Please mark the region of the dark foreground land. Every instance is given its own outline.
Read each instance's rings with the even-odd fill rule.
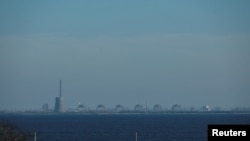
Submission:
[[[5,120],[0,120],[0,141],[26,141],[26,137],[24,133],[19,129],[15,126]]]

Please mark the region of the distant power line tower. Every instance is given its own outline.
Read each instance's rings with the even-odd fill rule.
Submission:
[[[59,97],[56,97],[55,102],[55,107],[54,112],[65,112],[64,107],[64,98],[62,96],[62,83],[60,79],[59,86]]]

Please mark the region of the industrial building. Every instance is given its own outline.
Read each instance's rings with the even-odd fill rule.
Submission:
[[[43,104],[42,106],[42,110],[45,112],[49,111],[49,107],[48,104]]]
[[[210,111],[211,110],[209,106],[207,105],[203,106],[200,108],[200,111]]]
[[[54,112],[65,112],[64,105],[64,98],[62,96],[62,82],[60,79],[59,86],[59,97],[56,97],[55,102],[55,107]]]
[[[141,112],[145,111],[144,107],[142,105],[138,104],[134,107],[134,110],[137,112]]]
[[[172,111],[181,111],[182,109],[181,105],[177,104],[174,104],[172,107]]]
[[[115,112],[121,112],[125,110],[125,109],[122,105],[118,104],[115,108]]]
[[[100,112],[104,112],[106,109],[104,105],[100,104],[96,107],[96,111]]]
[[[154,112],[158,112],[162,111],[162,106],[158,104],[156,104],[155,106],[154,104],[153,110]]]
[[[80,112],[86,112],[87,110],[87,109],[83,104],[79,104],[77,108],[77,111]]]

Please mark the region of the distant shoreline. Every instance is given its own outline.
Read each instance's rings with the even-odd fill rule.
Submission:
[[[65,112],[61,113],[51,112],[1,112],[0,115],[159,115],[176,114],[250,114],[250,111],[169,111],[165,112]]]

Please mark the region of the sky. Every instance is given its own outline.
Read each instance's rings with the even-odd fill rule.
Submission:
[[[3,0],[0,5],[0,110],[30,110],[41,109],[42,105],[47,103],[50,109],[54,109],[55,97],[59,96],[59,80],[62,80],[62,92],[66,108],[76,108],[80,103],[94,110],[98,104],[102,104],[109,108],[114,108],[116,104],[121,104],[131,109],[137,104],[147,105],[150,109],[155,104],[159,104],[166,108],[171,109],[172,104],[179,104],[185,107],[199,107],[206,105],[225,108],[240,107],[250,107],[250,13],[250,1],[246,0],[187,0],[132,0],[82,1],[50,0],[38,1],[28,0],[24,1],[16,0],[9,1]]]

